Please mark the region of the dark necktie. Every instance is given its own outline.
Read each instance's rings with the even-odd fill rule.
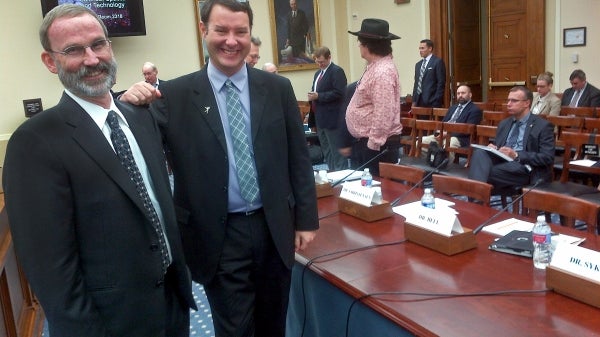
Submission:
[[[451,123],[456,123],[457,119],[459,118],[461,113],[464,108],[465,107],[461,104],[462,105],[458,105],[457,109],[454,112],[449,121]]]
[[[510,131],[510,134],[507,140],[506,145],[506,146],[514,149],[516,147],[520,130],[521,121],[514,121]]]
[[[116,152],[122,164],[127,171],[131,180],[135,185],[139,196],[143,202],[144,207],[149,215],[151,222],[157,236],[162,260],[162,271],[165,273],[170,262],[168,250],[166,243],[166,239],[158,216],[152,203],[140,172],[134,158],[128,141],[123,131],[119,125],[117,114],[113,110],[108,113],[107,121],[111,131],[110,137]]]
[[[259,195],[259,191],[256,172],[253,164],[248,137],[245,131],[245,125],[243,119],[242,105],[238,94],[232,82],[228,79],[225,83],[226,89],[226,101],[228,118],[232,140],[238,180],[242,197],[247,201],[251,203],[255,201]]]

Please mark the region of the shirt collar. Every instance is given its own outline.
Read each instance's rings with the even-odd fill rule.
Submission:
[[[242,66],[240,70],[231,76],[229,77],[222,72],[218,69],[209,61],[207,69],[207,73],[216,90],[221,90],[223,87],[227,79],[230,79],[236,88],[241,92],[248,83],[248,73],[246,65]]]
[[[67,89],[65,89],[65,93],[71,97],[76,103],[82,107],[98,126],[101,130],[104,127],[106,120],[109,111],[115,111],[125,124],[128,125],[126,120],[120,111],[117,107],[111,95],[111,101],[110,108],[106,109],[100,106],[85,100],[77,96],[71,92]]]

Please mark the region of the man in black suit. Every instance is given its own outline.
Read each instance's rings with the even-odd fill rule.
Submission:
[[[216,336],[284,336],[294,251],[304,249],[314,237],[318,228],[315,184],[297,101],[290,82],[287,78],[247,66],[244,60],[249,50],[253,15],[249,3],[232,0],[207,0],[201,11],[201,34],[208,47],[209,63],[201,70],[166,82],[161,87],[162,98],[152,103],[152,109],[161,119],[159,123],[172,156],[175,183],[174,197],[186,258],[195,281],[203,284],[211,306]],[[122,96],[138,103],[144,92],[130,92]],[[249,157],[244,157],[236,151],[241,143],[246,143],[244,151]],[[238,125],[240,115],[244,121]]]
[[[189,336],[189,308],[195,306],[191,290],[191,279],[185,262],[162,153],[159,130],[149,111],[114,101],[109,91],[116,75],[116,64],[104,24],[92,11],[82,6],[69,4],[56,7],[47,14],[40,29],[43,48],[42,61],[52,73],[57,73],[66,90],[58,104],[22,124],[13,134],[8,144],[3,179],[7,212],[18,258],[35,294],[41,303],[48,322],[50,335],[54,337],[69,336],[104,337],[113,336],[160,337]],[[113,137],[119,146],[113,146]]]
[[[413,96],[412,105],[420,107],[444,107],[444,94],[446,78],[446,70],[443,60],[433,54],[434,42],[428,39],[420,40],[419,52],[422,59],[415,66],[415,71],[413,91]]]
[[[572,87],[565,90],[562,97],[561,106],[582,107],[600,107],[600,90],[586,81],[586,75],[581,69],[576,69],[571,74],[569,78]]]
[[[312,89],[308,94],[308,99],[311,103],[311,109],[316,121],[317,132],[321,148],[330,171],[334,171],[348,168],[347,159],[337,151],[338,129],[338,121],[344,94],[347,83],[347,79],[343,69],[331,61],[331,53],[328,47],[320,47],[315,50],[314,55],[315,61],[320,69],[315,73],[313,82]]]
[[[309,31],[309,23],[306,15],[304,11],[298,8],[296,0],[289,0],[291,10],[288,14],[287,19],[288,24],[286,46],[292,46],[292,55],[295,57],[307,57],[306,52],[306,38]]]
[[[528,88],[521,86],[516,86],[509,91],[508,100],[508,111],[511,116],[499,123],[495,139],[495,144],[490,144],[489,147],[496,149],[513,160],[508,161],[481,149],[474,149],[469,170],[469,178],[489,183],[498,188],[510,188],[534,183],[540,180],[548,182],[552,180],[552,168],[554,160],[555,148],[553,125],[545,119],[531,113],[532,92]]]
[[[448,110],[442,121],[448,123],[467,123],[477,125],[479,124],[482,118],[482,113],[481,109],[471,102],[472,94],[470,87],[466,85],[460,85],[456,92],[458,104],[451,106]],[[457,133],[451,133],[450,147],[457,148],[471,145],[469,135]],[[439,145],[444,144],[444,140],[447,134],[444,130],[444,134],[431,135],[423,137],[422,142],[424,144],[428,144],[434,140],[438,142]],[[451,162],[454,160],[453,153],[451,151],[449,158]]]

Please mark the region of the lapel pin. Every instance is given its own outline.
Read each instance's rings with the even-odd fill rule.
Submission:
[[[210,109],[210,106],[206,106],[208,107],[205,107],[205,112],[207,115]]]

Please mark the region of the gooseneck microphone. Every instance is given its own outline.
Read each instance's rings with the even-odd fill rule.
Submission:
[[[448,164],[449,160],[448,158],[445,158],[442,162],[431,171],[426,174],[422,179],[415,184],[408,190],[398,197],[391,202],[391,207],[394,207],[401,201],[411,192],[415,189],[425,181],[432,175],[435,173],[438,173],[440,168]]]
[[[384,154],[388,152],[388,148],[386,148],[380,152],[372,158],[352,171],[348,174],[342,178],[332,184],[332,188],[336,186],[357,171],[361,170],[365,167],[370,163],[378,158]]]
[[[480,232],[484,227],[488,225],[496,218],[510,207],[512,206],[519,201],[532,190],[536,188],[539,184],[543,182],[544,180],[540,178],[532,185],[531,185],[527,191],[523,193],[513,200],[499,211],[496,213],[473,230],[473,234],[476,234]]]

